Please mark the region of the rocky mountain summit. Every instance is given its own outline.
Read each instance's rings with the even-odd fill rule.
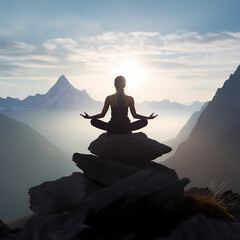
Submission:
[[[75,172],[70,176],[44,183],[29,190],[30,200],[30,208],[35,214],[25,225],[23,229],[13,231],[5,224],[1,223],[0,228],[1,239],[36,240],[56,240],[60,239],[67,240],[121,239],[125,240],[142,239],[148,240],[155,239],[163,240],[170,239],[219,239],[240,239],[240,224],[236,222],[240,213],[239,204],[232,208],[232,216],[218,200],[213,200],[214,196],[208,189],[192,189],[184,192],[184,188],[189,182],[188,178],[179,179],[174,170],[152,161],[154,159],[172,150],[169,147],[149,138],[143,133],[122,135],[109,135],[103,134],[89,145],[89,149],[92,154],[86,154],[74,153],[73,160],[83,172]],[[231,193],[225,193],[224,202],[229,206],[240,199],[238,195]],[[217,197],[224,199],[221,195]]]

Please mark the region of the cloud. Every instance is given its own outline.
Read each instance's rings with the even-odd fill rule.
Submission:
[[[0,81],[0,86],[5,87],[16,87],[16,85],[12,83],[8,82],[4,82]]]
[[[0,79],[13,76],[21,78],[31,79],[38,79],[57,78],[60,73],[68,74],[74,78],[83,76],[85,80],[84,86],[90,86],[89,79],[93,79],[93,75],[103,79],[108,76],[111,69],[121,64],[125,61],[133,60],[137,62],[149,73],[153,81],[159,82],[159,75],[163,79],[167,79],[171,86],[184,82],[182,89],[189,81],[190,89],[194,81],[198,81],[199,90],[206,88],[201,86],[201,84],[206,84],[206,78],[213,82],[209,85],[212,91],[219,85],[217,78],[221,78],[220,74],[227,74],[233,72],[239,63],[240,55],[240,32],[227,32],[202,34],[195,32],[178,31],[170,34],[162,34],[158,32],[106,32],[102,34],[72,39],[70,38],[57,38],[48,40],[38,44],[30,44],[22,42],[10,42],[0,43],[0,65],[1,74]]]

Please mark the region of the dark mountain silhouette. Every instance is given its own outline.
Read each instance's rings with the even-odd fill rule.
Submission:
[[[240,164],[240,85],[240,65],[232,76],[231,74],[229,78],[224,84],[222,88],[218,89],[214,97],[200,116],[195,127],[187,140],[180,145],[173,157],[164,162],[164,164],[175,169],[181,177],[185,176],[190,177],[193,185],[198,186],[208,186],[211,181],[215,181],[219,185],[223,183],[227,184],[227,188],[240,192],[240,176],[239,172]]]
[[[70,173],[74,170],[74,166],[69,162],[63,153],[46,139],[27,125],[0,114],[0,184],[1,194],[0,215],[3,220],[13,220],[29,213],[30,211],[28,207],[28,189],[33,186],[47,180],[53,180],[57,178]]]

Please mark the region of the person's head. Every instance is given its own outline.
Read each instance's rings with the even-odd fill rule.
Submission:
[[[122,76],[117,76],[115,79],[114,84],[117,91],[118,92],[124,92],[124,89],[126,85],[126,79]]]

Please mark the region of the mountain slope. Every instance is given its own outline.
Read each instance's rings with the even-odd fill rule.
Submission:
[[[159,157],[158,162],[161,162],[166,160],[175,154],[176,151],[179,145],[187,139],[191,133],[191,132],[195,126],[201,114],[207,106],[208,102],[206,103],[205,103],[199,111],[194,112],[186,123],[182,128],[175,138],[169,140],[163,143],[169,146],[171,146],[172,150],[170,153],[163,155],[160,159]]]
[[[37,94],[34,96],[29,96],[22,101],[18,99],[8,98],[5,99],[1,98],[0,101],[0,107],[7,109],[19,109],[46,110],[77,110],[81,109],[85,106],[91,107],[96,105],[98,106],[100,102],[95,101],[89,96],[85,90],[81,91],[73,87],[64,75],[59,77],[59,78],[52,88],[45,94]]]
[[[10,98],[12,97],[2,98],[0,96],[0,111],[4,110],[5,109],[14,107],[17,108],[21,106],[21,100],[17,98]]]
[[[219,185],[223,182],[227,184],[227,187],[239,192],[240,192],[240,176],[239,172],[240,164],[240,85],[240,65],[232,76],[226,81],[221,89],[218,89],[213,99],[208,105],[201,115],[195,127],[187,140],[180,145],[173,157],[164,162],[165,165],[176,169],[177,173],[182,177],[190,177],[193,185],[198,186],[208,186],[211,181],[215,181]]]
[[[67,175],[73,171],[74,167],[70,160],[68,161],[62,152],[43,137],[28,126],[22,123],[0,114],[0,175],[1,202],[0,207],[0,218],[6,221],[15,219],[25,215],[29,214],[30,210],[28,208],[28,189],[33,186],[47,180],[52,180],[62,176]]]

